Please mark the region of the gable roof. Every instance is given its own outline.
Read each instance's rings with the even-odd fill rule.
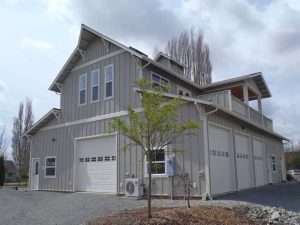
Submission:
[[[128,47],[89,27],[83,24],[82,23],[80,33],[77,45],[68,59],[48,89],[56,92],[60,92],[59,84],[61,84],[70,72],[80,58],[82,50],[86,50],[90,41],[95,38],[100,38],[113,44],[146,62],[146,67],[151,65],[162,70],[195,89],[205,92],[206,91],[214,88],[219,87],[233,83],[251,79],[255,82],[262,93],[262,97],[271,97],[271,94],[267,85],[262,75],[260,72],[242,76],[237,77],[221,81],[215,82],[206,86],[201,86],[190,80],[184,77],[180,74],[166,67],[162,64],[156,61],[159,57],[163,57],[167,58],[181,67],[182,65],[168,56],[161,52],[157,55],[154,61],[142,52],[132,47]]]
[[[214,82],[206,86],[202,87],[201,86],[201,90],[206,91],[219,87],[241,82],[247,80],[253,80],[258,87],[262,94],[262,97],[267,98],[267,97],[271,97],[271,93],[265,81],[261,72],[256,72],[258,73],[247,74],[249,75],[244,75],[228,79],[216,82]]]
[[[35,133],[49,122],[56,118],[57,116],[61,111],[60,109],[54,108],[47,113],[39,120],[33,124],[32,128],[27,131],[26,135],[31,135],[35,134]]]
[[[184,65],[180,63],[166,54],[162,52],[159,52],[154,59],[154,61],[157,61],[158,62],[160,58],[165,58],[170,61],[171,61],[171,63],[175,64],[180,67],[183,68],[184,68]]]

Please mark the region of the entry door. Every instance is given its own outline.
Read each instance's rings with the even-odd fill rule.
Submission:
[[[32,172],[31,180],[32,190],[39,190],[39,181],[40,165],[40,159],[32,159],[32,169],[30,170],[32,170],[31,174]]]

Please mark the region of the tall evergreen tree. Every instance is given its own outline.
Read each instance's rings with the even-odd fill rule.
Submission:
[[[0,186],[3,186],[4,185],[5,177],[5,165],[4,154],[0,154]]]

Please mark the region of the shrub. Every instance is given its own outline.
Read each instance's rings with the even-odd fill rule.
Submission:
[[[3,186],[4,185],[5,177],[5,169],[4,160],[4,156],[2,155],[0,155],[0,186]]]

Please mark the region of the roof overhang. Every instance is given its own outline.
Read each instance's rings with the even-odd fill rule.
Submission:
[[[215,82],[206,86],[202,87],[201,86],[201,90],[205,92],[208,91],[220,88],[226,88],[226,87],[238,84],[242,84],[244,82],[248,80],[253,80],[254,82],[257,86],[260,91],[262,96],[260,97],[265,98],[271,97],[271,93],[269,89],[261,72],[256,72],[258,73],[254,73],[246,75],[236,77],[229,79],[228,79],[221,81]]]
[[[27,131],[26,135],[32,135],[34,134],[48,123],[54,119],[58,117],[58,116],[61,112],[61,110],[56,108],[53,108],[47,113],[39,120],[35,123],[33,125],[31,129]]]

